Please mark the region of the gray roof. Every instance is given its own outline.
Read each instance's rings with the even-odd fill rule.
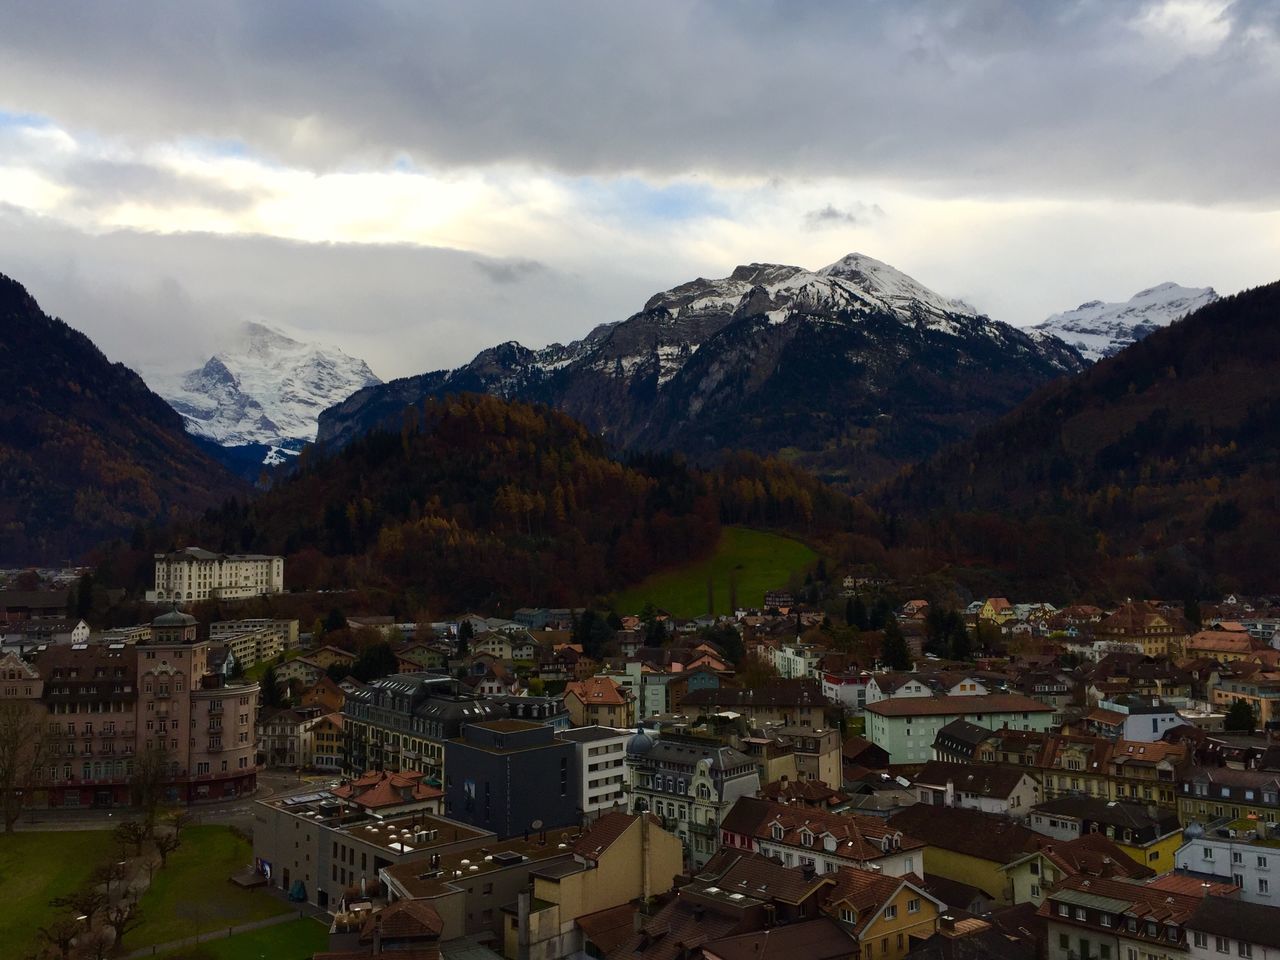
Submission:
[[[1276,909],[1269,905],[1253,903],[1226,897],[1206,896],[1185,925],[1187,929],[1209,933],[1265,946],[1275,949],[1280,948],[1280,924],[1276,923]]]
[[[622,731],[607,727],[597,725],[571,729],[561,732],[560,738],[582,743],[625,737],[630,735],[630,731]]]

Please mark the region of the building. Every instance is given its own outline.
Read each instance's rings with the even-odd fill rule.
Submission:
[[[758,853],[777,858],[785,865],[803,867],[823,876],[847,868],[872,871],[894,878],[924,873],[924,842],[891,825],[883,818],[838,812],[750,797],[737,801],[722,823],[721,840],[725,848]]]
[[[928,939],[937,931],[940,917],[946,906],[928,891],[918,876],[890,876],[875,871],[845,868],[835,874],[835,885],[827,896],[824,913],[840,924],[858,942],[859,956],[899,960],[907,954],[916,941]]]
[[[1113,746],[1108,763],[1108,768],[1113,799],[1156,804],[1176,810],[1178,778],[1189,763],[1187,743],[1181,743],[1120,741]]]
[[[1019,694],[989,694],[972,696],[942,696],[891,698],[866,705],[866,738],[889,753],[894,764],[925,762],[932,757],[934,742],[940,729],[958,719],[994,730],[1007,727],[1016,730],[1046,732],[1052,724],[1053,707]]]
[[[762,787],[756,763],[740,751],[711,738],[690,734],[663,733],[659,738],[640,730],[628,741],[627,755],[630,813],[650,812],[659,817],[665,829],[676,834],[685,846],[687,859],[696,868],[704,866],[716,851],[724,817],[739,798],[754,795]]]
[[[250,554],[240,555],[219,554],[193,546],[170,553],[155,555],[155,585],[145,598],[150,602],[189,602],[214,599],[223,600],[243,599],[281,593],[284,589],[283,557]]]
[[[1257,903],[1224,896],[1210,896],[1203,898],[1185,926],[1190,941],[1189,960],[1218,960],[1227,955],[1255,960],[1277,960],[1280,956],[1280,929],[1277,925],[1274,911]]]
[[[1240,887],[1240,898],[1249,902],[1274,906],[1280,903],[1280,829],[1275,824],[1257,820],[1224,818],[1206,824],[1192,823],[1183,831],[1182,844],[1174,855],[1177,869],[1215,877]]]
[[[819,664],[826,651],[822,648],[811,644],[802,643],[798,641],[791,643],[782,643],[775,647],[764,648],[760,655],[773,666],[780,677],[787,679],[813,678],[819,676]]]
[[[801,726],[776,726],[766,729],[767,733],[785,739],[789,744],[795,757],[796,775],[801,779],[818,781],[838,790],[842,784],[842,743],[839,730],[834,728],[813,728]],[[771,777],[766,782],[776,779]]]
[[[227,643],[242,667],[247,669],[257,663],[271,661],[286,651],[298,647],[298,620],[249,619],[236,621],[221,621],[210,624],[209,639]]]
[[[699,711],[705,713],[728,711],[742,715],[753,726],[772,724],[792,725],[819,728],[826,726],[826,712],[832,705],[823,694],[821,686],[816,680],[772,680],[763,687],[745,689],[724,687],[691,691],[684,697],[682,708],[687,712]]]
[[[939,876],[978,888],[999,905],[1012,904],[1012,888],[1004,869],[1006,865],[1042,847],[1043,839],[1021,821],[972,809],[917,804],[888,817],[889,826],[926,844],[924,855],[924,877]]]
[[[347,772],[354,773],[370,769],[396,770],[404,767],[421,770],[431,782],[443,784],[445,743],[460,736],[464,724],[504,718],[508,711],[492,700],[472,692],[454,678],[435,674],[415,673],[394,675],[376,680],[348,694],[343,705],[343,729]]]
[[[1183,646],[1190,633],[1189,627],[1181,615],[1163,611],[1150,603],[1138,601],[1126,603],[1093,627],[1094,642],[1120,649],[1138,648],[1145,656],[1180,658],[1183,654]]]
[[[575,744],[559,738],[551,727],[533,721],[502,719],[463,724],[460,736],[445,743],[445,814],[503,837],[579,824],[581,818],[574,785]]]
[[[611,677],[593,676],[580,681],[569,682],[565,687],[564,702],[574,726],[604,726],[629,728],[635,725],[636,717],[636,695]]]
[[[46,792],[50,806],[116,806],[130,803],[130,782],[140,757],[162,765],[166,802],[189,803],[247,795],[255,791],[257,774],[255,725],[259,689],[256,683],[231,684],[210,666],[212,643],[197,640],[195,619],[176,610],[155,619],[150,640],[134,644],[78,644],[45,648],[33,663],[43,682],[42,699],[49,718],[51,761]]]
[[[1081,960],[1086,957],[1101,960],[1180,960],[1187,955],[1189,943],[1185,925],[1200,906],[1201,895],[1167,890],[1151,882],[1120,878],[1103,879],[1080,875],[1066,878],[1048,893],[1037,914],[1048,922],[1048,960]]]
[[[1066,796],[1039,804],[1032,811],[1027,824],[1038,833],[1059,840],[1073,840],[1092,833],[1098,833],[1113,841],[1129,856],[1137,862],[1158,872],[1173,870],[1176,851],[1181,843],[1181,832],[1176,814],[1171,810],[1131,803],[1124,803],[1083,796]]]
[[[502,950],[508,960],[555,960],[578,955],[584,950],[587,935],[579,921],[637,901],[647,904],[653,897],[668,893],[683,868],[683,850],[678,838],[663,829],[656,817],[615,812],[605,814],[571,844],[572,859],[536,869],[532,874],[532,889],[521,893],[515,908],[507,907]]]
[[[1038,907],[1043,901],[1045,894],[1063,878],[1070,876],[1145,878],[1155,875],[1155,871],[1135,861],[1116,844],[1100,833],[1088,833],[1074,840],[1049,843],[1007,864],[1002,869],[1010,879],[1012,903],[1031,903]]]
[[[604,813],[614,809],[625,809],[627,788],[626,746],[632,732],[601,726],[590,726],[566,730],[559,733],[560,738],[574,744],[574,780],[577,803],[583,822],[591,822]]]
[[[934,760],[928,762],[911,780],[921,803],[952,807],[957,806],[1020,818],[1025,817],[1040,797],[1040,787],[1028,771],[1014,767],[956,763]]]
[[[1204,823],[1225,818],[1233,820],[1252,819],[1264,822],[1280,822],[1280,772],[1222,766],[1218,767],[1190,767],[1182,774],[1178,789],[1178,817],[1185,826],[1196,821]]]

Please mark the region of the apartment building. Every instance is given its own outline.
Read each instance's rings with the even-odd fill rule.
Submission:
[[[1176,852],[1175,862],[1178,869],[1217,877],[1240,888],[1239,898],[1248,902],[1273,906],[1280,905],[1280,827],[1275,823],[1256,820],[1223,818],[1206,824],[1192,823],[1183,831],[1183,843]]]
[[[604,726],[590,726],[566,730],[559,733],[560,738],[573,744],[575,753],[574,765],[577,802],[584,822],[592,822],[604,813],[615,809],[625,809],[627,780],[626,746],[632,732]]]

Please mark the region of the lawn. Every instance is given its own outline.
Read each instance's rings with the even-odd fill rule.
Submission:
[[[786,588],[793,572],[802,571],[817,560],[817,555],[801,542],[778,535],[740,527],[725,527],[712,557],[651,576],[641,583],[620,593],[614,607],[621,614],[637,613],[648,601],[680,618],[691,618],[707,613],[707,580],[712,580],[715,613],[730,613],[730,575],[736,575],[736,595],[739,606],[760,606],[766,591]]]
[[[261,929],[213,940],[160,955],[160,960],[308,960],[315,953],[328,949],[327,927],[313,918],[293,920]]]
[[[130,950],[165,942],[289,912],[290,906],[261,891],[246,890],[232,884],[228,878],[252,861],[251,845],[223,826],[192,826],[184,830],[181,848],[169,856],[167,868],[157,870],[152,883],[140,902],[145,921],[125,942]]]
[[[51,831],[47,832],[20,832],[0,836],[0,933],[0,944],[6,945],[0,953],[23,956],[34,946],[39,928],[48,924],[60,911],[48,905],[51,899],[73,892],[85,882],[95,867],[117,857],[118,851],[109,831]]]
[[[261,681],[268,668],[273,665],[278,665],[277,660],[284,662],[303,656],[308,652],[300,648],[294,648],[284,651],[282,658],[272,658],[258,662],[244,671],[244,679],[253,682]]]

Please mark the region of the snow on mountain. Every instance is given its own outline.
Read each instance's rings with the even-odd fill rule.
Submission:
[[[1219,298],[1214,288],[1188,288],[1169,282],[1138,292],[1125,303],[1108,303],[1096,300],[1084,303],[1073,310],[1055,314],[1029,329],[1036,336],[1053,335],[1077,349],[1085,359],[1094,362],[1110,356],[1134,342]]]
[[[188,432],[226,446],[261,444],[272,448],[268,453],[268,462],[275,463],[316,437],[318,413],[364,387],[381,383],[363,360],[353,358],[335,348],[300,342],[262,324],[251,322],[244,324],[234,345],[214,355],[201,367],[157,384],[157,390],[184,418]]]

